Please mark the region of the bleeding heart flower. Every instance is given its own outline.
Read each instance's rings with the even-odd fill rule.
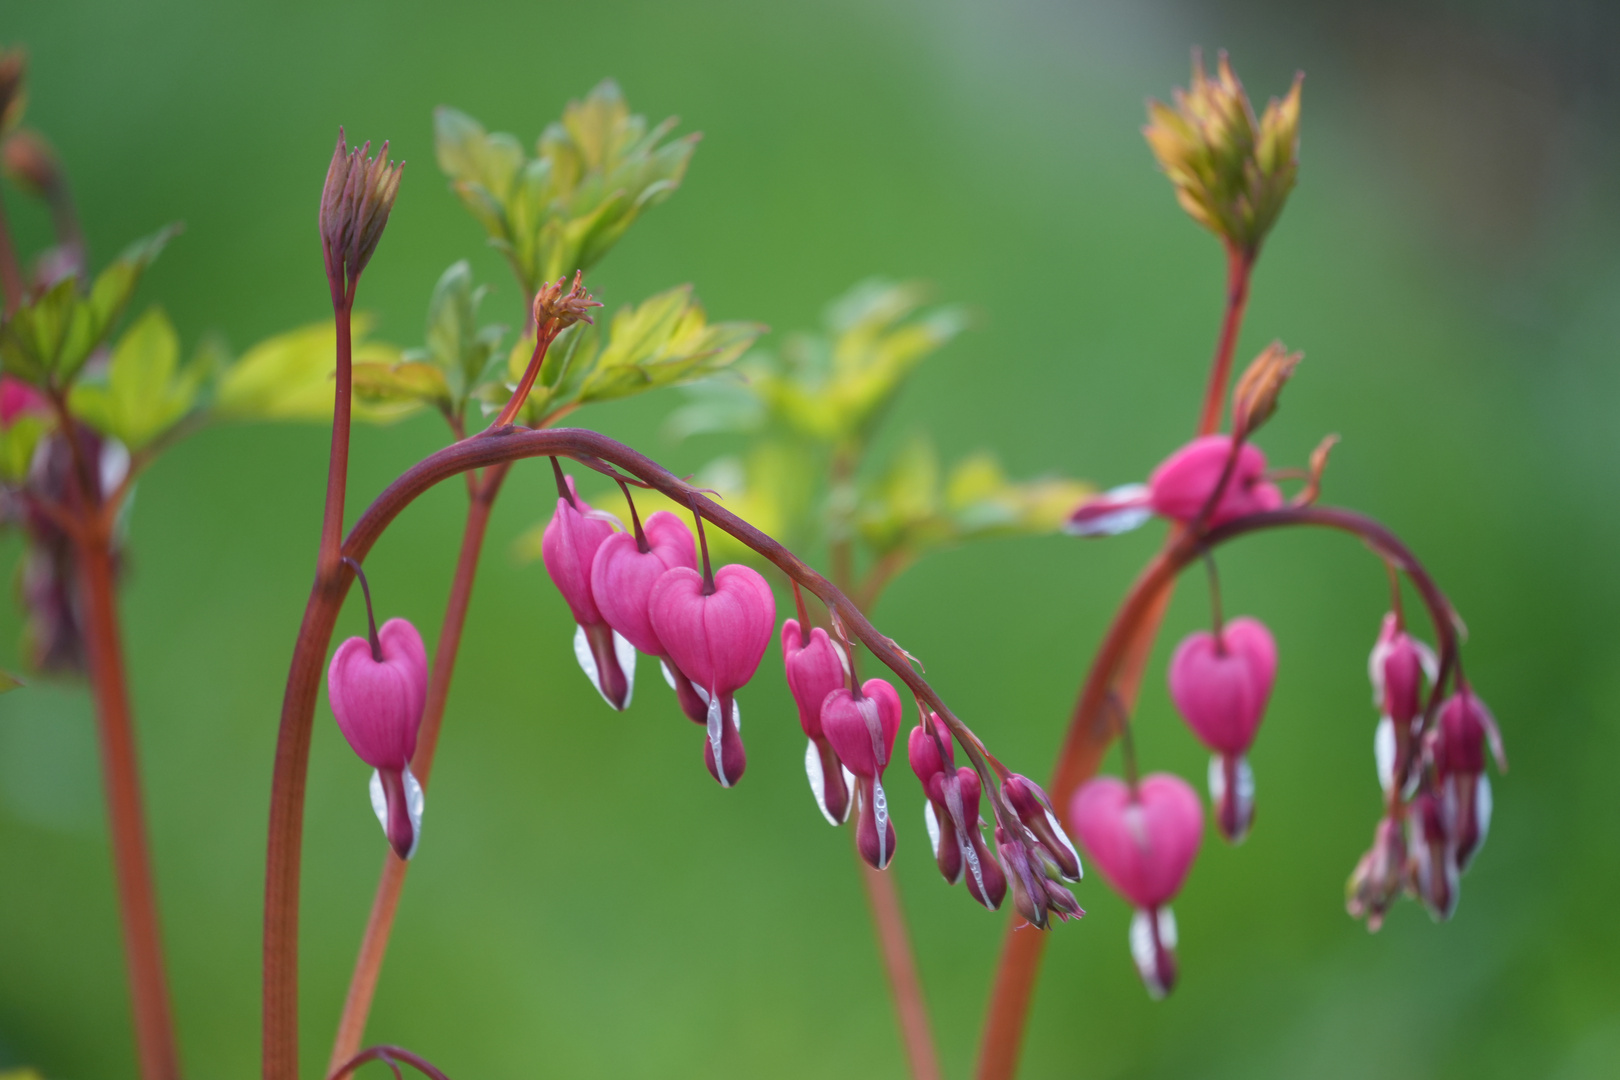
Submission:
[[[697,570],[682,566],[669,569],[655,583],[649,599],[649,612],[654,632],[676,667],[693,681],[694,686],[708,695],[706,718],[708,737],[704,755],[709,770],[723,787],[733,786],[746,767],[746,756],[740,736],[734,694],[753,677],[770,641],[775,622],[775,600],[766,579],[745,565],[723,565],[709,581]]]
[[[1446,831],[1444,807],[1440,799],[1426,792],[1414,797],[1407,810],[1407,846],[1410,852],[1411,883],[1435,921],[1446,921],[1454,913],[1459,896],[1460,874],[1456,861],[1456,852]]]
[[[391,846],[402,860],[412,857],[419,841],[423,798],[421,788],[409,769],[424,708],[428,678],[427,659],[422,639],[410,621],[397,618],[387,621],[375,635],[375,642],[362,637],[350,637],[337,648],[328,670],[328,695],[339,727],[357,755],[376,770],[371,781],[372,801]]]
[[[1505,758],[1497,725],[1488,709],[1465,683],[1441,706],[1432,755],[1438,780],[1448,834],[1455,848],[1455,859],[1459,871],[1465,871],[1487,836],[1492,810],[1492,796],[1489,778],[1485,774],[1485,747],[1488,740],[1499,771],[1505,771]]]
[[[1276,648],[1270,632],[1256,619],[1242,617],[1226,622],[1219,635],[1201,631],[1188,636],[1177,648],[1168,667],[1171,698],[1198,738],[1218,754],[1210,769],[1210,789],[1219,829],[1229,842],[1240,842],[1252,822],[1254,783],[1245,755],[1253,741],[1272,690],[1277,666]]]
[[[1438,676],[1438,662],[1431,648],[1406,634],[1394,612],[1384,617],[1378,639],[1369,657],[1369,677],[1373,685],[1374,701],[1381,714],[1375,733],[1375,762],[1380,783],[1387,796],[1395,789],[1397,775],[1403,795],[1410,793],[1418,778],[1412,767],[1417,759],[1414,751],[1423,726],[1423,694],[1425,677],[1431,684]]]
[[[1160,773],[1144,777],[1134,791],[1118,778],[1100,776],[1081,787],[1070,804],[1069,825],[1105,878],[1138,909],[1131,927],[1132,953],[1151,996],[1162,997],[1172,989],[1176,974],[1174,952],[1176,937],[1174,918],[1167,904],[1179,890],[1195,858],[1201,839],[1203,820],[1201,803],[1192,788],[1177,776]]]
[[[950,732],[934,713],[924,710],[921,723],[911,731],[908,740],[908,760],[925,793],[925,823],[938,867],[948,883],[954,885],[966,876],[968,890],[974,899],[994,911],[1006,896],[1006,876],[980,832],[979,802],[982,788],[977,773],[969,767],[956,768]]]
[[[574,643],[576,659],[611,708],[622,710],[629,705],[633,689],[635,654],[632,644],[616,633],[600,612],[592,587],[592,567],[599,548],[614,532],[612,524],[604,516],[598,516],[575,492],[572,477],[566,478],[567,496],[559,495],[556,511],[542,534],[542,557],[548,572],[578,623]]]
[[[821,729],[844,765],[856,777],[857,845],[863,858],[878,870],[886,867],[895,848],[895,835],[881,778],[889,763],[903,710],[897,691],[883,679],[873,678],[862,684],[859,694],[845,687],[828,694],[821,708]]]
[[[1018,774],[1010,774],[1003,784],[1003,794],[1037,845],[1037,854],[1056,876],[1069,881],[1082,880],[1083,872],[1078,855],[1053,810],[1046,793],[1034,782]]]
[[[659,659],[667,679],[675,690],[683,712],[696,723],[706,723],[707,704],[684,673],[670,661],[652,626],[649,605],[652,589],[664,572],[677,566],[696,569],[696,552],[691,532],[679,517],[667,511],[656,511],[633,533],[617,532],[607,536],[598,546],[591,566],[590,591],[602,619],[631,646]]]
[[[1359,860],[1346,886],[1346,907],[1352,918],[1365,918],[1369,932],[1378,932],[1388,909],[1394,902],[1407,882],[1407,849],[1400,823],[1386,816],[1378,824],[1373,845]]]
[[[1205,508],[1225,472],[1233,443],[1227,434],[1202,436],[1176,451],[1155,469],[1147,484],[1124,485],[1087,500],[1073,512],[1065,529],[1071,533],[1084,536],[1114,535],[1141,526],[1153,513],[1188,525],[1196,520]],[[1265,478],[1266,458],[1260,449],[1247,441],[1241,445],[1223,493],[1204,524],[1211,528],[1244,515],[1278,509],[1284,502],[1279,488]]]
[[[829,694],[845,686],[849,668],[843,649],[819,626],[806,632],[797,619],[787,619],[783,626],[780,638],[787,682],[795,700],[801,725],[808,739],[805,762],[808,780],[817,804],[826,819],[835,826],[847,820],[851,804],[849,794],[853,778],[844,768],[822,730],[820,716],[822,704]]]

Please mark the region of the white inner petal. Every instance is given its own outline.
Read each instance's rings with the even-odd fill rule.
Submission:
[[[630,705],[633,696],[637,651],[631,643],[615,630],[613,634],[614,649],[618,662],[625,679],[626,689],[623,708],[627,709]]]
[[[924,810],[926,828],[934,855],[937,859],[939,855],[941,838],[941,832],[932,801],[925,799]]]
[[[425,795],[421,786],[407,765],[403,774],[407,810],[412,824],[413,836],[412,845],[406,856],[407,860],[413,857],[420,845],[423,812],[425,807]]]
[[[722,787],[729,788],[731,784],[725,770],[722,749],[722,726],[721,713],[718,695],[712,694],[709,697],[707,715],[707,734],[714,761],[717,778]]]
[[[617,708],[604,691],[599,670],[586,633],[582,625],[576,625],[576,633],[574,637],[574,648],[576,659],[580,666],[604,700],[612,707]],[[636,651],[632,645],[614,630],[613,637],[615,655],[626,681],[626,693],[624,707],[628,708],[633,695]]]
[[[873,777],[873,808],[879,848],[879,866],[887,865],[888,857],[887,841],[888,811],[886,795],[879,778]]]
[[[1153,931],[1156,912],[1138,907],[1133,916],[1129,932],[1129,940],[1132,956],[1141,977],[1151,997],[1157,1000],[1165,996],[1166,990],[1160,979]]]
[[[1483,846],[1489,830],[1493,806],[1493,798],[1491,784],[1488,776],[1482,773],[1478,779],[1475,798],[1475,813],[1478,826],[1479,838],[1473,855],[1477,855],[1479,848]]]
[[[1066,533],[1082,536],[1101,536],[1116,535],[1136,529],[1146,523],[1152,516],[1152,510],[1146,503],[1150,491],[1144,484],[1128,484],[1111,489],[1098,499],[1098,503],[1120,503],[1116,509],[1110,510],[1099,507],[1081,521],[1070,520],[1065,526]]]
[[[1375,760],[1378,779],[1382,789],[1387,795],[1394,787],[1394,772],[1396,752],[1396,740],[1393,721],[1389,716],[1383,716],[1375,730]]]
[[[1077,871],[1075,880],[1082,880],[1084,876],[1083,866],[1077,851],[1060,822],[1050,810],[1044,810],[1045,814],[1052,832],[1074,858]]]
[[[387,825],[387,812],[386,797],[379,772],[374,770],[370,780],[369,789],[372,808],[386,835]]]
[[[836,826],[840,823],[830,812],[826,804],[824,772],[820,753],[814,741],[807,739],[807,748],[805,758],[805,767],[810,786],[817,805],[826,820],[832,825]]]
[[[660,658],[659,664],[664,680],[671,690],[676,690],[677,688],[674,676],[666,660]]]

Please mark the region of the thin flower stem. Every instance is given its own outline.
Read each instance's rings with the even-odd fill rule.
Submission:
[[[863,644],[945,723],[981,777],[998,821],[1017,821],[995,783],[987,751],[976,735],[950,709],[892,641],[878,631],[844,593],[791,552],[644,455],[598,433],[577,429],[498,429],[453,445],[418,463],[389,486],[354,524],[340,554],[362,560],[396,516],[427,489],[468,470],[547,455],[567,456],[593,467],[602,463],[616,467],[701,514],[703,518],[753,549],[819,598]],[[323,666],[338,611],[353,579],[339,563],[339,574],[330,581],[317,580],[311,592],[294,651],[282,709],[272,786],[266,871],[263,1028],[263,1074],[266,1080],[296,1080],[298,1065],[298,926],[303,814],[311,730]]]
[[[1206,389],[1197,432],[1201,436],[1213,433],[1219,428],[1236,345],[1246,307],[1254,255],[1230,246],[1227,250],[1228,265],[1226,306]]]
[[[400,1047],[383,1045],[370,1048],[341,1063],[330,1072],[328,1080],[342,1080],[363,1064],[373,1061],[380,1061],[388,1065],[398,1078],[400,1074],[397,1064],[401,1060],[432,1080],[449,1080],[444,1073],[425,1059]]]
[[[0,295],[3,295],[4,314],[9,318],[20,306],[26,290],[2,201],[0,201]]]
[[[436,646],[425,710],[411,769],[425,791],[429,783],[452,677],[491,511],[510,466],[502,464],[489,469],[471,497],[456,570]],[[335,1072],[359,1051],[391,933],[392,926],[409,865],[390,850],[387,854],[341,1016],[328,1070]]]
[[[343,529],[352,404],[352,349],[351,320],[352,304],[335,297],[336,355],[334,414],[326,496],[317,567],[318,578],[329,581],[339,575],[340,548]]]
[[[90,680],[95,704],[132,1006],[140,1072],[142,1080],[178,1080],[181,1072],[162,948],[128,692],[123,663],[112,555],[106,532],[87,528],[75,544]]]
[[[514,392],[492,425],[491,430],[498,429],[513,423],[532,390],[544,360],[546,353],[554,335],[542,333],[537,336],[536,344],[529,363]]]

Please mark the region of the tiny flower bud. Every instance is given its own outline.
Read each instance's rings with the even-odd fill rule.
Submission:
[[[428,679],[427,658],[420,635],[409,621],[396,618],[383,624],[374,642],[362,637],[350,637],[335,652],[328,671],[328,693],[338,725],[356,754],[377,771],[372,780],[372,801],[391,845],[402,860],[410,858],[419,842],[422,797],[420,788],[409,769],[424,708]]]
[[[1186,524],[1194,522],[1205,508],[1227,469],[1232,443],[1230,436],[1218,434],[1198,438],[1178,450],[1156,468],[1149,480],[1150,503],[1154,513]],[[1209,514],[1206,525],[1214,527],[1238,517],[1279,508],[1283,502],[1280,490],[1265,478],[1266,458],[1257,446],[1246,442],[1240,446],[1219,501]]]
[[[1393,791],[1398,775],[1403,792],[1413,780],[1414,745],[1421,728],[1425,676],[1431,682],[1437,677],[1438,665],[1433,650],[1401,630],[1396,615],[1386,615],[1376,644],[1369,658],[1369,675],[1374,691],[1374,703],[1382,713],[1375,737],[1375,755],[1380,783],[1387,794]]]
[[[764,577],[748,567],[734,564],[721,567],[709,582],[695,569],[679,565],[666,571],[653,586],[648,607],[653,630],[672,662],[708,697],[705,760],[711,773],[723,787],[731,787],[741,776],[747,763],[733,694],[752,678],[770,641],[775,622],[775,599]]]
[[[537,292],[532,305],[532,316],[536,327],[551,337],[577,322],[594,323],[588,313],[591,308],[604,306],[583,287],[582,272],[578,270],[571,285],[565,275],[553,283],[544,283]]]
[[[350,152],[341,128],[323,190],[319,218],[328,279],[335,304],[352,304],[354,289],[381,237],[398,192],[403,165],[387,162],[388,142],[384,142],[377,156],[368,158],[370,142]]]
[[[1232,396],[1232,428],[1237,435],[1248,438],[1274,414],[1281,392],[1304,355],[1299,352],[1289,353],[1280,342],[1273,342],[1254,360],[1239,379]]]
[[[6,173],[22,188],[34,197],[52,201],[59,196],[65,182],[60,163],[51,147],[38,133],[28,129],[13,132],[0,147],[0,162]]]
[[[818,806],[828,822],[837,825],[846,820],[851,806],[847,774],[821,727],[821,707],[829,694],[844,687],[848,671],[847,659],[840,645],[833,641],[821,627],[812,628],[807,635],[797,619],[789,619],[784,622],[780,638],[787,682],[796,704],[801,727],[809,740],[805,758],[807,777]]]
[[[1217,635],[1201,631],[1188,636],[1178,647],[1168,668],[1171,698],[1198,738],[1218,754],[1208,773],[1218,828],[1229,842],[1241,842],[1253,817],[1253,775],[1245,757],[1258,729],[1274,682],[1277,661],[1274,640],[1263,624],[1253,618],[1241,617],[1228,621]]]
[[[25,108],[27,95],[25,84],[27,61],[26,53],[20,48],[0,49],[0,135],[8,132],[20,121]]]
[[[1466,870],[1488,834],[1492,808],[1490,780],[1485,774],[1485,746],[1488,738],[1499,769],[1503,767],[1503,756],[1495,722],[1489,711],[1465,684],[1442,705],[1433,752],[1435,771],[1440,782],[1447,830],[1455,849],[1455,857],[1459,872]]]
[[[1446,921],[1454,913],[1459,895],[1459,876],[1454,847],[1447,836],[1442,802],[1432,794],[1426,792],[1415,797],[1408,808],[1407,822],[1408,828],[1407,844],[1411,854],[1411,883],[1435,921]]]
[[[1151,996],[1161,998],[1171,990],[1176,979],[1174,919],[1167,904],[1179,890],[1197,854],[1203,827],[1202,807],[1192,787],[1175,775],[1160,773],[1144,777],[1134,790],[1115,777],[1098,777],[1078,789],[1070,805],[1069,823],[1093,862],[1112,886],[1138,908],[1130,932],[1131,952]]]
[[[1003,792],[1012,808],[1057,868],[1064,880],[1077,881],[1084,876],[1077,853],[1052,810],[1045,792],[1032,781],[1018,774],[1011,774],[1003,784]]]
[[[1062,920],[1081,917],[1085,914],[1068,890],[1052,881],[1037,867],[1032,848],[1023,838],[1014,836],[999,825],[995,831],[998,850],[1013,896],[1015,909],[1032,925],[1041,929],[1049,927],[1049,914],[1055,914]]]
[[[1380,929],[1386,912],[1399,895],[1406,882],[1407,854],[1403,833],[1399,822],[1387,817],[1380,820],[1372,847],[1361,857],[1346,885],[1346,908],[1353,918],[1365,918],[1369,932],[1376,932]]]
[[[592,586],[592,570],[597,551],[614,531],[611,523],[594,513],[588,504],[575,493],[572,477],[566,479],[568,497],[559,496],[555,513],[542,534],[542,556],[546,570],[567,604],[577,624],[574,644],[577,661],[610,707],[621,711],[630,704],[634,684],[635,648],[612,628],[598,608]]]
[[[863,683],[859,695],[845,687],[828,694],[821,709],[821,729],[844,765],[856,778],[857,844],[863,858],[877,870],[886,867],[895,848],[895,835],[881,778],[890,761],[903,710],[896,690],[883,679],[873,678]]]

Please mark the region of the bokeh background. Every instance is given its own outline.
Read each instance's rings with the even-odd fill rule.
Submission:
[[[1620,842],[1616,472],[1620,321],[1616,15],[1602,3],[1065,3],[895,0],[808,4],[6,3],[0,32],[33,54],[31,117],[66,157],[98,260],[170,219],[187,225],[143,286],[192,341],[217,329],[237,347],[327,313],[314,210],[337,124],[409,161],[399,205],[361,293],[389,339],[414,345],[436,275],[463,255],[496,287],[485,313],[515,323],[522,299],[433,166],[430,109],[447,102],[525,140],[604,75],[617,76],[636,109],[706,133],[683,190],[634,229],[593,280],[611,306],[690,280],[716,317],[812,328],[826,301],[868,274],[925,278],[980,312],[979,326],[922,369],[898,406],[890,437],[931,429],[948,457],[992,446],[1018,476],[1053,470],[1110,484],[1140,477],[1190,430],[1220,307],[1218,245],[1181,215],[1139,136],[1144,100],[1185,81],[1190,46],[1226,47],[1257,99],[1306,69],[1302,181],[1259,266],[1242,355],[1278,336],[1308,357],[1263,443],[1275,460],[1299,462],[1324,432],[1341,432],[1326,497],[1383,516],[1425,556],[1470,623],[1469,672],[1500,718],[1513,766],[1496,784],[1496,826],[1446,927],[1406,902],[1375,937],[1343,914],[1342,886],[1378,815],[1365,661],[1385,601],[1380,566],[1342,536],[1256,537],[1223,560],[1230,610],[1264,616],[1280,638],[1282,674],[1258,748],[1259,825],[1240,850],[1209,838],[1179,905],[1183,983],[1169,1002],[1149,1003],[1128,958],[1126,909],[1095,876],[1078,890],[1088,918],[1057,931],[1035,1003],[1025,1077],[1601,1077],[1620,1061]],[[824,827],[804,788],[800,737],[773,650],[746,698],[749,776],[723,792],[703,773],[698,742],[652,674],[627,715],[609,714],[573,664],[567,611],[540,571],[510,558],[511,540],[548,510],[546,469],[519,469],[499,506],[450,705],[422,851],[403,902],[371,1029],[469,1077],[901,1077],[904,1067],[846,839]],[[124,609],[156,861],[184,1052],[193,1076],[249,1076],[257,1067],[262,851],[279,692],[311,571],[327,435],[321,426],[210,429],[169,454],[140,485]],[[81,687],[39,684],[0,700],[0,1065],[30,1063],[63,1080],[134,1075],[90,708]],[[1006,761],[1044,776],[1089,653],[1130,576],[1158,542],[1151,530],[1104,544],[1053,538],[987,543],[932,557],[896,583],[875,613]],[[307,818],[303,1017],[308,1071],[323,1064],[383,850],[357,761],[319,710]],[[936,880],[910,781],[902,777],[896,866],[949,1076],[968,1076],[1003,921]],[[451,484],[407,513],[369,562],[383,609],[437,627],[459,532],[462,492]],[[675,396],[657,395],[581,415],[687,472],[731,447],[720,437],[670,444],[658,429]],[[357,506],[442,437],[430,417],[358,433],[352,489]],[[1160,648],[1138,717],[1144,763],[1200,779],[1205,756],[1171,713]],[[1184,589],[1168,619],[1168,641],[1206,619],[1202,589]],[[42,240],[46,222],[7,193],[23,241]],[[0,613],[0,665],[15,668],[19,620]]]

